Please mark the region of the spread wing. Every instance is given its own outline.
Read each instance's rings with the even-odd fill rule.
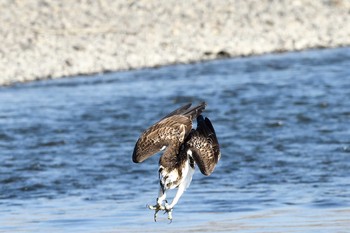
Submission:
[[[175,115],[164,119],[152,126],[143,133],[138,140],[135,146],[133,154],[133,162],[137,163],[142,162],[165,147],[171,146],[177,148],[182,144],[185,138],[191,130],[192,126],[192,121],[188,118],[184,116],[179,115]]]
[[[219,160],[221,155],[220,153],[219,144],[216,136],[215,131],[209,119],[207,118],[204,119],[201,115],[197,117],[197,125],[198,123],[197,129],[192,131],[186,144],[187,149],[192,152],[192,156],[199,168],[202,174],[209,176],[213,172],[216,165]]]
[[[152,126],[143,133],[140,137],[136,143],[133,154],[132,158],[134,163],[139,163],[143,161],[166,147],[166,148],[174,150],[178,150],[185,139],[191,131],[192,127],[192,120],[196,117],[202,112],[206,105],[207,104],[203,103],[190,109],[189,110],[190,104],[185,105],[177,109],[169,114],[161,120]]]

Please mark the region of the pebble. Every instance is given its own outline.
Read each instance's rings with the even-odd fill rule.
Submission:
[[[122,1],[102,0],[90,1],[86,0],[78,1],[64,0],[60,1],[38,0],[0,0],[0,68],[1,72],[0,85],[8,85],[20,82],[85,74],[92,74],[107,71],[116,71],[206,60],[277,52],[294,51],[316,48],[330,48],[350,45],[350,0],[344,0],[249,0],[245,1],[229,0],[212,1],[208,0],[199,1],[195,0],[180,1],[176,0],[163,1],[159,0]]]

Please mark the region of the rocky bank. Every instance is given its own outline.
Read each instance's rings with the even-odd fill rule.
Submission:
[[[177,63],[184,63],[225,57],[242,56],[267,53],[300,50],[312,48],[350,46],[350,0],[220,0],[216,1],[204,0],[188,0],[184,1],[174,0],[142,0],[138,1],[86,0],[75,1],[67,0],[56,1],[42,0],[0,0],[0,71],[0,86],[19,82],[84,74],[158,66]]]

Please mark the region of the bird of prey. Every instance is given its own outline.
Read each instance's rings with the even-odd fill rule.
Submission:
[[[207,104],[203,102],[197,106],[191,108],[191,103],[185,105],[173,111],[156,123],[142,133],[135,146],[132,157],[133,162],[138,163],[142,162],[159,151],[164,151],[159,161],[159,176],[160,186],[157,201],[155,205],[148,205],[148,208],[155,211],[154,216],[154,221],[157,221],[157,213],[161,210],[165,211],[168,215],[168,219],[172,222],[172,210],[185,190],[190,186],[196,163],[202,174],[209,176],[213,171],[221,155],[220,154],[219,144],[213,127],[209,118],[204,118],[201,114]],[[166,193],[168,189],[178,189],[171,203],[169,205],[166,199]],[[192,129],[192,123],[196,118],[197,122],[197,129]]]

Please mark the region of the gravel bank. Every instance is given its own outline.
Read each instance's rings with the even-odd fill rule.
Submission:
[[[0,71],[0,86],[18,82],[108,71],[113,71],[178,63],[183,63],[229,56],[241,56],[274,52],[301,50],[309,48],[350,46],[350,0],[236,0],[204,1],[192,0],[183,1],[173,0],[122,1],[102,0],[91,1],[85,0],[76,1],[66,0],[57,1],[39,0],[0,0]]]

